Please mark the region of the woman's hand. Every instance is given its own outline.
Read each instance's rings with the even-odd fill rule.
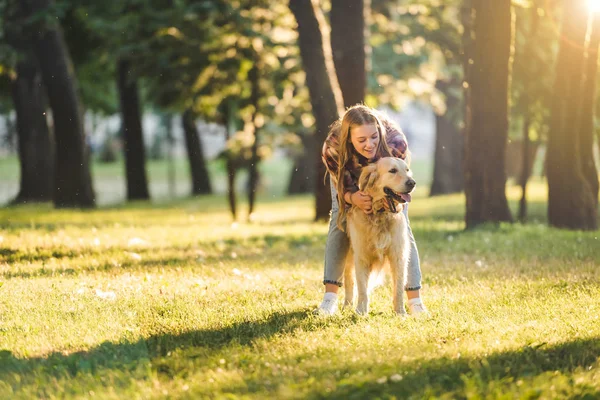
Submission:
[[[372,197],[367,194],[361,191],[357,191],[350,196],[353,205],[357,206],[367,214],[372,213]]]

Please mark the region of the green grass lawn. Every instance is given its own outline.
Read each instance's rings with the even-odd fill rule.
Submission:
[[[375,290],[370,316],[360,317],[348,310],[329,320],[312,315],[322,296],[322,267],[327,224],[312,222],[312,198],[261,196],[254,223],[232,224],[222,195],[150,205],[139,203],[90,211],[56,211],[47,206],[0,209],[0,398],[217,398],[221,399],[348,398],[483,398],[502,399],[525,398],[600,398],[600,232],[565,232],[545,227],[545,186],[539,181],[530,186],[532,224],[486,227],[470,232],[463,232],[464,196],[426,197],[422,186],[411,203],[411,223],[421,253],[424,282],[423,297],[432,314],[429,319],[402,319],[392,314],[390,285]],[[519,189],[508,189],[514,211]]]

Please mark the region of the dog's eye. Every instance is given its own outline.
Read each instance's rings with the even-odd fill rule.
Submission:
[[[389,173],[393,173],[394,174],[398,172],[399,171],[395,168],[391,168],[393,169],[389,170]]]

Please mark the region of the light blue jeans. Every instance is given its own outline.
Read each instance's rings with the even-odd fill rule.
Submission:
[[[332,182],[331,186],[332,206],[328,235],[326,245],[324,271],[324,284],[335,284],[341,287],[343,283],[345,260],[349,250],[350,244],[347,234],[339,229],[336,222],[339,210],[337,198],[337,191]],[[409,291],[421,289],[421,274],[419,256],[415,240],[410,225],[408,217],[408,206],[406,203],[402,210],[408,222],[408,231],[411,249],[410,258],[407,274],[407,280],[405,290]]]

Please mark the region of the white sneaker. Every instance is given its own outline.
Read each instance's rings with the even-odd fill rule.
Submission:
[[[429,312],[425,305],[422,303],[420,299],[412,299],[408,301],[409,314],[412,316],[425,316],[429,315]]]
[[[337,311],[338,307],[338,303],[337,298],[325,298],[322,302],[318,309],[316,311],[317,314],[329,316],[334,315]]]

